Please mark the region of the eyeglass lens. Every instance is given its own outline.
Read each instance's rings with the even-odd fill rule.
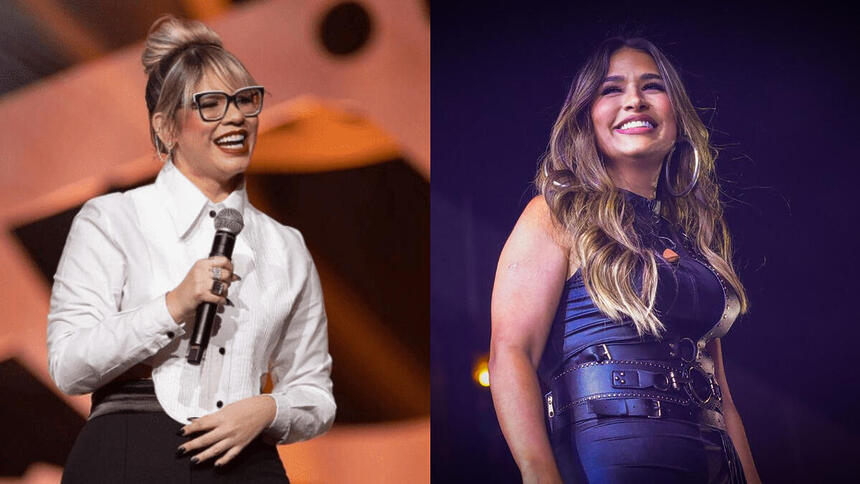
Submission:
[[[224,93],[208,93],[200,96],[198,103],[201,115],[206,120],[217,120],[222,118],[226,114],[228,101],[233,98],[238,109],[244,116],[252,116],[260,113],[262,101],[262,90],[257,88],[239,91],[233,96],[229,96]]]

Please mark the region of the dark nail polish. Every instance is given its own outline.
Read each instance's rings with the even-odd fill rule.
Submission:
[[[231,307],[235,306],[233,302],[228,298],[225,298],[226,302],[226,305]]]
[[[190,421],[192,421],[198,418],[199,417],[188,417],[187,419]]]
[[[199,463],[199,458],[195,456],[191,458],[191,463],[196,465],[197,464]]]
[[[176,453],[176,457],[182,457],[184,454],[185,456],[186,451],[184,447],[179,447]]]
[[[237,281],[241,281],[242,279],[239,275],[234,273],[233,275],[234,275]]]
[[[179,429],[177,433],[177,436],[185,436],[184,431],[184,429]]]

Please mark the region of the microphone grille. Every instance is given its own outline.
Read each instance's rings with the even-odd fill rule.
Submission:
[[[238,235],[244,227],[244,224],[242,215],[238,210],[231,208],[224,208],[215,216],[214,223],[216,231],[226,231],[234,235]]]

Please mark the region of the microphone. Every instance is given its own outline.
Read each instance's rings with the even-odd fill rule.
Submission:
[[[237,210],[230,208],[225,208],[218,213],[214,220],[216,231],[209,257],[220,256],[231,258],[236,238],[244,226],[242,214]],[[216,303],[204,302],[197,307],[194,327],[192,333],[187,358],[188,363],[197,365],[201,362],[212,332],[212,327],[217,308]]]

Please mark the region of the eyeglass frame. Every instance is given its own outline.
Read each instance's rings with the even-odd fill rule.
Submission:
[[[204,91],[192,94],[192,106],[196,107],[199,115],[204,122],[214,122],[219,121],[225,117],[231,102],[235,105],[238,111],[245,117],[255,117],[259,115],[263,107],[263,102],[265,95],[265,90],[264,86],[256,85],[239,88],[232,95],[222,91],[216,90]],[[203,96],[209,94],[223,94],[227,99],[224,111],[218,118],[212,119],[206,119],[202,113],[202,108],[199,103],[199,99]],[[239,107],[237,101],[237,94],[248,89],[259,89],[261,93],[259,109],[253,114],[244,114]]]

